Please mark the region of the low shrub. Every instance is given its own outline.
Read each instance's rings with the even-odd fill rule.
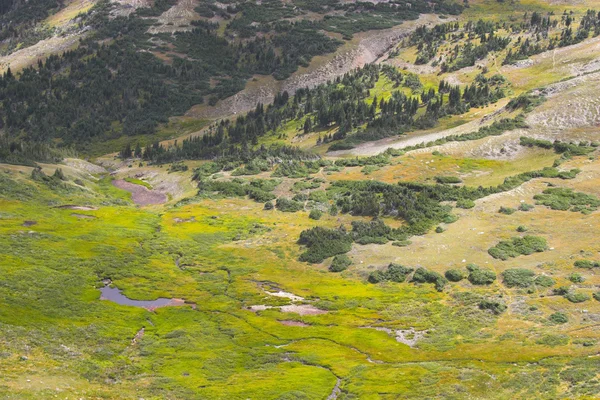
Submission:
[[[554,324],[564,324],[568,322],[568,316],[565,314],[560,312],[556,312],[552,314],[548,317],[549,321]]]
[[[482,300],[478,305],[481,310],[490,310],[493,314],[498,315],[505,311],[508,308],[505,304],[498,301],[492,300]]]
[[[336,230],[320,227],[316,227],[302,232],[298,241],[298,244],[307,246],[307,250],[300,255],[300,261],[305,261],[311,263],[319,263],[327,258],[350,251],[352,244],[352,238],[341,228]]]
[[[456,205],[457,208],[470,209],[474,207],[475,206],[475,202],[473,200],[461,198],[462,199],[457,200]]]
[[[340,254],[335,256],[329,268],[329,271],[334,272],[341,272],[345,270],[351,265],[351,261],[349,257],[348,256],[344,254]]]
[[[503,282],[507,287],[512,288],[517,287],[521,288],[525,288],[529,287],[533,284],[534,280],[535,273],[531,270],[520,268],[506,269],[502,274],[503,278]]]
[[[455,176],[435,176],[435,181],[440,184],[457,184],[462,182],[463,181],[459,178]]]
[[[594,261],[596,262],[594,262],[587,260],[576,260],[574,264],[575,267],[580,268],[586,269],[599,268],[600,266],[600,262]]]
[[[413,268],[406,267],[399,264],[392,263],[388,265],[388,266],[386,271],[374,271],[369,275],[368,280],[371,283],[378,283],[386,281],[391,281],[399,283],[404,282],[409,274],[413,272]]]
[[[510,215],[516,212],[516,209],[508,207],[505,207],[501,206],[498,212],[506,215]]]
[[[573,303],[581,303],[590,300],[590,296],[585,293],[577,292],[573,292],[571,293],[567,293],[565,296],[566,299]]]
[[[581,274],[578,273],[574,273],[570,275],[568,279],[572,282],[575,283],[582,283],[586,280],[585,279]]]
[[[275,205],[277,209],[283,212],[296,212],[302,210],[304,207],[302,203],[300,202],[288,199],[288,198],[287,198],[282,197],[278,198]]]
[[[515,237],[508,241],[501,241],[495,246],[489,249],[488,252],[493,258],[504,260],[521,255],[528,255],[537,252],[543,252],[547,247],[547,243],[545,239],[540,237],[528,235],[523,237]]]
[[[555,281],[551,278],[547,276],[543,275],[541,275],[536,277],[534,281],[535,285],[543,287],[550,287],[554,285]]]
[[[476,285],[488,285],[492,283],[496,280],[496,274],[494,271],[487,269],[483,269],[478,266],[474,264],[470,264],[466,267],[469,271],[468,279],[471,284]]]
[[[446,278],[442,277],[439,273],[425,269],[426,268],[419,267],[415,272],[413,276],[412,281],[418,283],[433,283],[437,291],[442,291],[445,286],[448,282]]]
[[[318,220],[322,217],[323,213],[322,211],[315,209],[313,209],[309,214],[309,218],[314,220]]]
[[[464,279],[466,274],[462,271],[458,269],[450,269],[445,272],[445,278],[449,281],[454,282],[458,282]]]
[[[534,206],[530,204],[525,203],[521,203],[523,204],[520,204],[519,209],[520,211],[524,211],[526,212],[531,210],[534,209]]]

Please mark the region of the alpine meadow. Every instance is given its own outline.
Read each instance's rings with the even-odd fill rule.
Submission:
[[[0,399],[254,400],[471,399],[600,399],[600,0],[0,0]]]

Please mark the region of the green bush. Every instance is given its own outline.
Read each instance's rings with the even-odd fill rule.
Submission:
[[[377,283],[387,281],[391,281],[399,283],[404,282],[409,274],[414,270],[411,268],[400,265],[401,264],[390,263],[388,266],[386,271],[378,271],[372,272],[369,276],[368,281],[371,283]]]
[[[524,288],[530,287],[534,282],[533,278],[535,275],[533,271],[527,269],[519,268],[505,270],[502,274],[503,278],[503,282],[507,287],[511,288],[515,287]]]
[[[552,290],[554,295],[564,296],[568,294],[569,292],[569,287],[567,286],[561,286]]]
[[[411,244],[412,242],[409,240],[403,240],[401,241],[396,241],[392,243],[393,246],[400,247],[405,247]]]
[[[442,184],[457,184],[462,182],[463,181],[459,178],[455,176],[436,176],[435,179],[437,183]]]
[[[560,210],[564,211],[569,210],[586,214],[596,210],[600,205],[600,199],[594,196],[583,193],[575,192],[571,189],[565,188],[550,188],[543,191],[542,194],[535,195],[536,204],[544,205],[554,210]]]
[[[283,212],[296,212],[302,210],[304,207],[302,203],[282,197],[278,198],[275,205],[277,209]]]
[[[315,209],[313,209],[309,214],[309,218],[314,220],[318,220],[322,217],[323,213],[322,211]]]
[[[576,260],[574,264],[575,267],[580,268],[586,269],[599,268],[600,266],[600,262],[594,262],[587,260]]]
[[[493,314],[498,315],[505,311],[508,307],[506,305],[500,302],[492,300],[482,300],[478,305],[480,309],[484,310],[488,310],[492,311]]]
[[[555,281],[551,278],[547,276],[543,275],[541,275],[536,277],[534,281],[535,285],[543,287],[550,287],[554,285]]]
[[[448,282],[444,277],[442,277],[439,273],[425,269],[426,268],[419,267],[415,272],[413,276],[412,281],[418,283],[433,283],[437,291],[442,291],[445,286]]]
[[[528,235],[524,237],[515,237],[508,241],[501,241],[496,246],[489,249],[488,252],[492,257],[497,259],[506,260],[511,257],[516,257],[520,255],[528,255],[537,252],[542,252],[547,249],[547,244],[544,238]]]
[[[298,244],[307,246],[307,250],[300,255],[300,261],[312,263],[320,263],[325,259],[340,254],[346,253],[351,250],[352,242],[352,238],[342,229],[333,230],[320,227],[316,227],[302,232],[298,241]]]
[[[329,271],[334,272],[340,272],[345,270],[351,265],[351,261],[349,257],[348,256],[344,254],[340,254],[335,256],[329,268]]]
[[[450,269],[445,272],[445,278],[449,281],[454,282],[458,282],[465,278],[465,276],[464,272],[458,269]]]
[[[461,198],[462,199],[457,200],[456,205],[456,207],[466,209],[470,209],[474,207],[475,206],[475,202],[473,201],[474,200]]]
[[[596,292],[593,294],[593,298],[598,301],[600,301],[600,292]]]
[[[446,230],[441,226],[437,226],[435,230],[436,233],[442,233]]]
[[[524,211],[526,212],[531,210],[534,209],[534,206],[526,203],[522,203],[521,205],[520,203],[519,209],[520,211]]]
[[[270,201],[269,201],[264,204],[264,210],[272,210],[274,207],[273,203]]]
[[[590,300],[590,296],[585,293],[577,292],[572,292],[574,293],[569,293],[565,295],[566,299],[573,303],[581,303]]]
[[[528,230],[527,227],[521,225],[517,227],[517,231],[522,233],[527,231]]]
[[[501,206],[498,212],[506,215],[510,215],[516,212],[516,209],[508,207],[505,207]]]
[[[474,285],[488,285],[492,283],[496,280],[496,274],[494,271],[487,269],[483,269],[478,266],[474,264],[470,264],[466,267],[469,271],[468,280]]]
[[[568,317],[566,314],[559,312],[555,312],[548,317],[549,321],[555,324],[564,324],[568,322]]]
[[[581,274],[578,273],[574,273],[570,275],[568,279],[572,282],[575,283],[582,283],[586,280],[585,279]]]

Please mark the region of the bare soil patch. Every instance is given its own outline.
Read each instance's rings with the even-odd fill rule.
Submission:
[[[113,186],[127,191],[132,194],[132,199],[135,204],[140,205],[162,204],[167,201],[167,197],[165,194],[152,190],[150,190],[143,186],[134,184],[123,180],[114,180],[112,182]]]
[[[98,210],[98,207],[90,206],[69,205],[68,205],[63,205],[55,208],[66,209],[74,210],[87,211],[91,211]]]
[[[282,325],[289,326],[304,327],[308,327],[311,325],[298,321],[288,320],[284,320],[283,321],[279,321]]]

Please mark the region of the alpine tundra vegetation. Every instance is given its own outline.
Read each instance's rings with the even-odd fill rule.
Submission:
[[[600,198],[600,6],[596,0],[218,0],[6,0],[0,4],[0,398],[9,399],[600,399]]]

